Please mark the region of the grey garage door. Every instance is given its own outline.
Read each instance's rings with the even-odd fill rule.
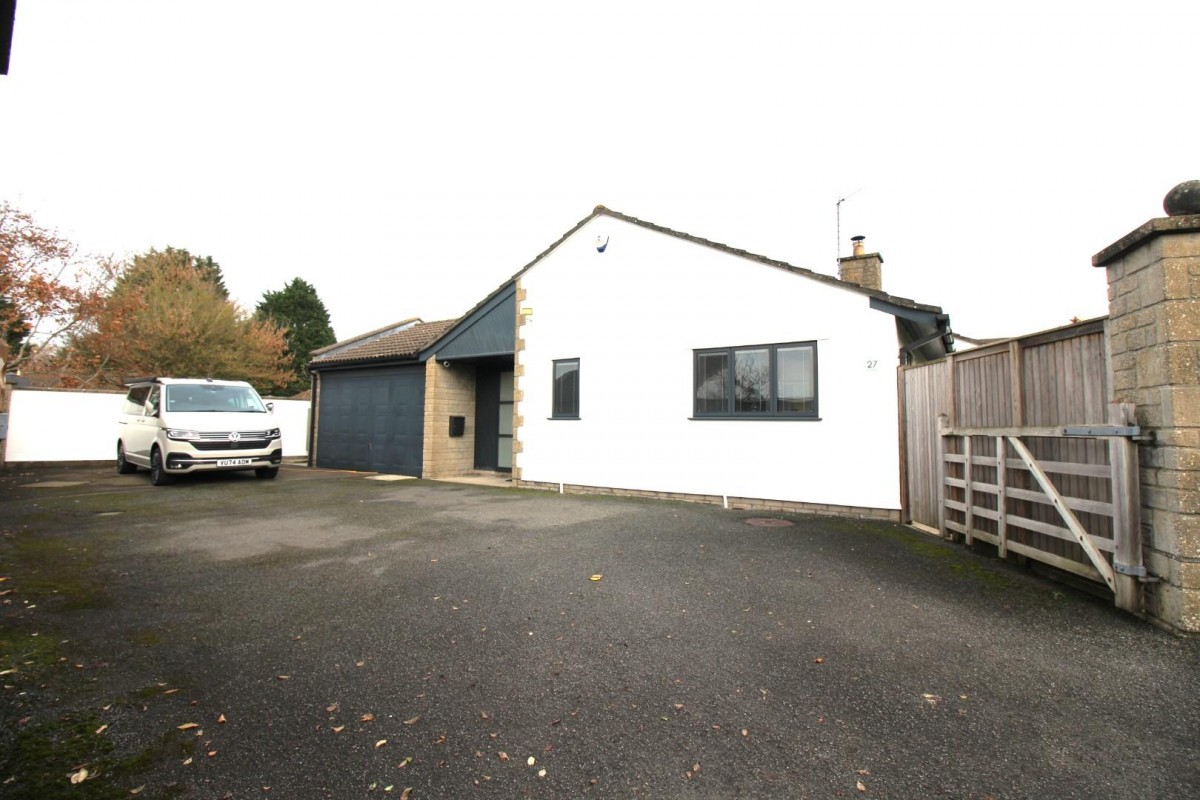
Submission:
[[[416,366],[324,373],[320,376],[316,464],[320,467],[420,476],[422,468],[424,399],[424,365]]]

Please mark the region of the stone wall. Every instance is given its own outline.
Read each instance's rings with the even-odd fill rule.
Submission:
[[[512,479],[515,487],[521,479],[520,455],[523,451],[522,432],[524,421],[522,406],[524,398],[523,380],[525,373],[525,366],[523,360],[525,345],[521,330],[528,320],[527,310],[520,305],[528,296],[518,279],[516,283],[515,296],[517,311],[515,322],[514,351],[514,379],[513,400]]]
[[[432,357],[426,363],[424,427],[425,431],[422,476],[428,478],[450,477],[468,474],[474,471],[476,381],[474,365],[452,363],[447,367]],[[465,434],[460,437],[449,437],[449,420],[450,416],[464,416],[466,421]]]
[[[1107,269],[1111,320],[1109,324],[1113,401],[1136,403],[1138,424],[1154,439],[1139,446],[1144,560],[1149,574],[1162,580],[1145,584],[1146,613],[1175,630],[1200,633],[1200,215],[1153,219],[1093,257],[1093,264]]]

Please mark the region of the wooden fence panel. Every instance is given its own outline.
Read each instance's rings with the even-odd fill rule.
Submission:
[[[950,362],[944,360],[916,369],[905,370],[902,375],[904,421],[907,450],[905,454],[909,491],[907,508],[912,522],[935,529],[939,528],[941,497],[939,471],[941,440],[938,425],[938,415],[948,413],[950,401]]]

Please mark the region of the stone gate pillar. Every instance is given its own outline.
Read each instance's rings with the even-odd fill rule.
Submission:
[[[1137,423],[1155,439],[1139,446],[1144,555],[1147,571],[1162,581],[1146,584],[1146,611],[1152,618],[1178,631],[1200,632],[1200,181],[1189,181],[1170,191],[1164,204],[1168,217],[1152,219],[1094,256],[1091,263],[1107,270],[1110,311],[1109,322],[1112,400],[1137,404]]]

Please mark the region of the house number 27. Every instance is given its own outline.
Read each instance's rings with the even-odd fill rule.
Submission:
[[[877,360],[868,360],[866,363],[867,369],[872,370],[876,368],[878,363]]]

